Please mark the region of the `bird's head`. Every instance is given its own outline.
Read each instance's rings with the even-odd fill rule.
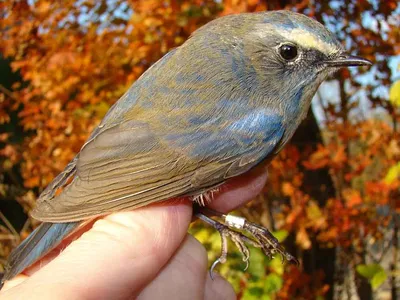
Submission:
[[[261,13],[256,15],[257,20],[254,26],[251,36],[254,40],[253,44],[257,45],[259,56],[254,54],[254,59],[259,59],[257,63],[261,68],[272,69],[284,80],[308,83],[312,81],[321,81],[339,68],[355,66],[370,65],[371,62],[363,58],[347,54],[343,47],[334,34],[318,22],[304,15],[288,11],[278,11],[269,13]]]
[[[370,65],[368,60],[347,54],[335,35],[318,22],[304,15],[288,11],[273,11],[267,12],[242,14],[226,16],[209,23],[198,31],[194,36],[203,36],[207,43],[215,53],[219,50],[224,53],[228,53],[235,66],[239,65],[242,88],[246,85],[251,88],[264,91],[271,100],[282,99],[295,99],[302,106],[308,104],[322,81],[335,71],[342,67]]]

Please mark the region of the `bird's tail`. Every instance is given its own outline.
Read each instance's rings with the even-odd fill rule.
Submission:
[[[23,271],[56,247],[61,241],[75,230],[81,222],[55,223],[50,223],[44,222],[37,228],[16,248],[12,251],[8,259],[5,267],[5,271],[0,283],[0,289],[5,281],[11,279]]]

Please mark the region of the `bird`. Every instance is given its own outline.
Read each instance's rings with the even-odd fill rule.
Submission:
[[[215,19],[196,30],[183,44],[167,53],[138,78],[121,98],[112,106],[77,154],[60,174],[39,195],[36,206],[31,213],[32,217],[42,222],[10,255],[6,264],[2,284],[22,272],[52,250],[64,239],[89,220],[118,211],[132,210],[154,203],[188,195],[198,205],[195,216],[215,227],[224,241],[230,237],[242,251],[245,260],[249,257],[245,243],[260,247],[267,256],[279,252],[286,259],[296,261],[278,242],[267,229],[239,217],[220,214],[225,219],[224,223],[217,222],[209,214],[206,206],[211,192],[229,179],[250,171],[261,164],[268,164],[291,138],[302,120],[306,117],[312,99],[321,83],[341,67],[372,65],[369,60],[348,54],[335,35],[314,19],[292,11],[280,11],[234,14]],[[222,247],[221,256],[213,265],[226,261],[226,247]],[[240,229],[251,235],[241,234]]]

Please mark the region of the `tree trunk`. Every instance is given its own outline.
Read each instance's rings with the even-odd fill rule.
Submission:
[[[319,247],[318,243],[314,241],[312,247],[309,251],[305,251],[303,255],[305,271],[313,276],[316,271],[321,270],[324,272],[325,276],[324,282],[329,285],[330,289],[325,299],[333,299],[334,270],[335,262],[335,248],[323,248]],[[327,199],[335,196],[334,186],[330,176],[328,169],[308,170],[300,165],[300,168],[304,174],[302,190],[316,200],[322,208],[325,204]],[[323,143],[320,130],[316,120],[311,110],[310,110],[309,114],[295,134],[292,140],[292,143],[297,146],[301,153],[308,151],[315,150],[319,143]]]

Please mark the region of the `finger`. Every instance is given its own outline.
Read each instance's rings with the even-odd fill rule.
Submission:
[[[189,235],[188,234],[182,245],[168,263],[153,281],[145,287],[145,288],[140,294],[138,298],[142,300],[153,299],[204,299],[204,287],[207,271],[207,254],[204,248],[196,239]]]
[[[267,180],[267,172],[265,168],[258,168],[252,171],[232,179],[222,186],[220,191],[216,193],[216,195],[214,198],[207,206],[211,208],[220,212],[228,212],[234,209],[243,205],[249,201],[255,198],[262,190]]]
[[[153,281],[142,291],[138,297],[139,300],[156,299],[178,299],[236,299],[235,293],[231,285],[224,279],[218,275],[215,275],[215,280],[211,280],[208,270],[207,255],[205,248],[194,237],[187,235],[186,239],[178,250],[168,263]]]
[[[45,293],[51,295],[57,295],[57,299],[129,299],[136,294],[150,281],[156,276],[179,246],[186,234],[191,218],[191,206],[186,204],[167,205],[147,207],[130,212],[118,213],[106,217],[95,222],[92,228],[71,244],[54,260],[49,263],[21,285],[25,290],[29,290],[31,300]]]
[[[217,273],[213,273],[213,279],[209,276],[206,277],[206,282],[204,295],[204,299],[207,300],[212,300],[216,299],[221,300],[233,300],[237,299],[237,297],[235,292],[231,284]]]
[[[4,292],[22,283],[28,278],[29,278],[28,276],[21,274],[17,276],[12,280],[8,281],[5,282],[3,288],[2,286],[1,292]]]
[[[31,276],[41,269],[54,259],[60,255],[66,248],[70,244],[75,240],[79,238],[82,234],[91,229],[93,225],[97,219],[94,219],[89,221],[83,225],[78,227],[77,231],[73,232],[71,235],[67,236],[64,240],[47,254],[37,262],[33,265],[24,270],[23,274]]]

